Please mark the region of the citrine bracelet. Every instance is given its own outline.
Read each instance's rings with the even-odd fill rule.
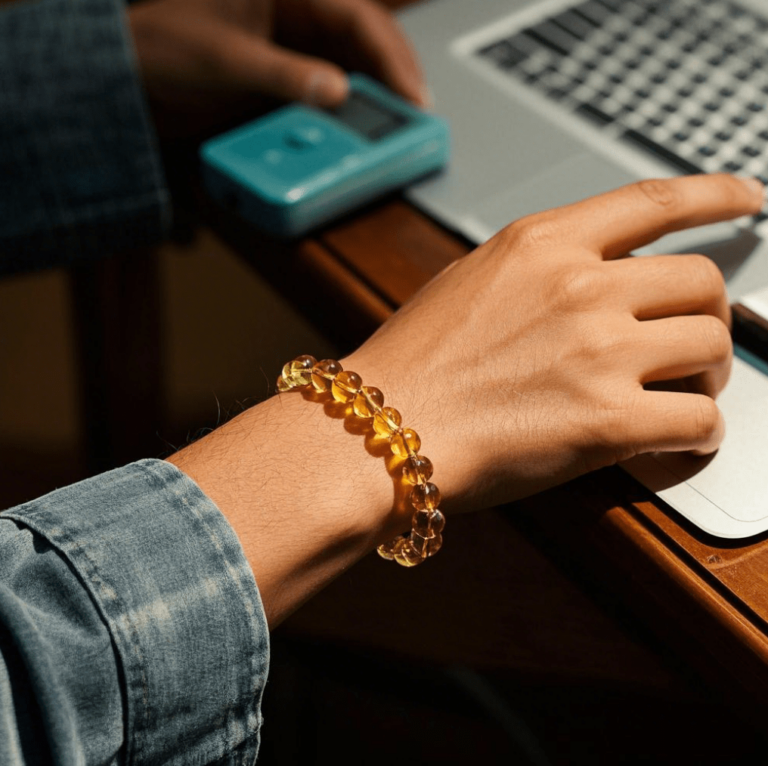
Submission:
[[[402,475],[406,483],[411,486],[409,497],[413,510],[411,531],[379,546],[376,551],[382,558],[395,561],[402,566],[411,567],[419,564],[440,550],[445,519],[438,507],[441,497],[438,488],[429,481],[434,470],[431,461],[418,453],[421,443],[419,436],[413,429],[402,427],[402,415],[393,407],[385,407],[383,394],[377,387],[364,386],[359,375],[354,372],[343,370],[339,362],[332,360],[317,361],[313,356],[303,355],[286,364],[277,382],[278,392],[311,386],[319,393],[329,393],[336,401],[349,405],[355,416],[363,420],[369,420],[377,438],[386,439],[394,456],[402,462]]]

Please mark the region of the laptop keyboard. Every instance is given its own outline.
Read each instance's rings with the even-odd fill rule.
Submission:
[[[492,65],[602,126],[609,126],[625,140],[648,151],[686,173],[727,171],[757,176],[768,183],[768,20],[735,3],[721,0],[589,0],[477,50],[477,54]]]

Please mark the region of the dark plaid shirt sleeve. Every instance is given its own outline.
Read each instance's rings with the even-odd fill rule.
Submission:
[[[167,225],[169,205],[155,137],[143,94],[122,0],[20,0],[0,7],[0,273],[65,264],[84,257],[102,256],[124,249],[156,243]]]

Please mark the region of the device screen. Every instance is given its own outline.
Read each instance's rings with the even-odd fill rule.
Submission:
[[[402,114],[388,109],[369,97],[358,92],[353,91],[343,105],[327,111],[348,127],[373,141],[379,140],[387,136],[399,128],[408,123],[408,118]]]

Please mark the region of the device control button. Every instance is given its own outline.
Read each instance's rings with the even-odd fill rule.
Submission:
[[[274,166],[280,164],[284,158],[284,154],[282,151],[275,149],[269,149],[262,154],[262,159],[266,164]]]
[[[324,140],[325,136],[324,132],[320,128],[313,126],[306,126],[308,127],[295,128],[287,131],[284,136],[284,140],[287,146],[294,150],[303,151],[311,148],[319,144]]]

